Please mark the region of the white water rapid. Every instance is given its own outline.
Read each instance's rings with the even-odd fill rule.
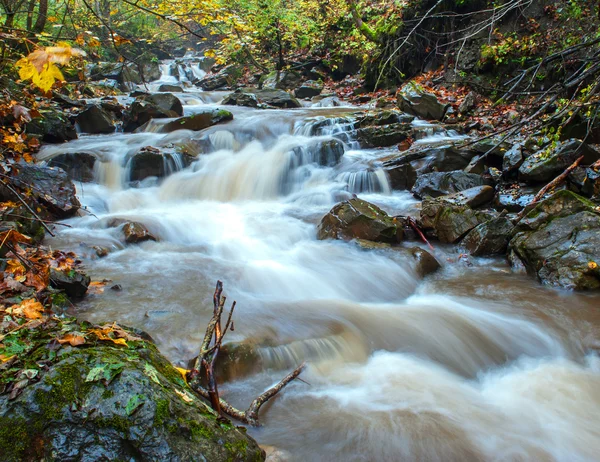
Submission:
[[[389,214],[414,213],[417,203],[407,192],[392,192],[378,161],[396,150],[359,150],[349,133],[349,123],[359,107],[265,110],[231,107],[235,120],[200,132],[180,130],[169,134],[150,132],[82,137],[69,143],[44,147],[39,158],[46,159],[65,153],[87,153],[96,156],[95,183],[77,183],[79,198],[88,211],[70,221],[50,243],[55,248],[72,249],[82,256],[89,274],[96,280],[109,279],[123,289],[89,296],[77,307],[76,315],[97,322],[113,320],[148,331],[171,361],[184,366],[196,353],[212,309],[211,298],[217,278],[223,280],[228,301],[238,300],[231,340],[257,343],[264,368],[253,374],[236,377],[220,386],[224,397],[241,408],[304,359],[310,362],[300,381],[293,382],[262,414],[263,428],[248,430],[261,444],[277,448],[289,461],[596,461],[600,459],[600,361],[595,353],[600,337],[600,296],[559,292],[512,273],[503,259],[471,259],[468,266],[457,249],[437,245],[436,254],[443,270],[421,282],[405,253],[389,249],[365,250],[351,242],[316,240],[317,221],[336,203],[355,194],[384,208]],[[131,156],[147,145],[171,151],[166,178],[130,183]],[[119,228],[110,226],[115,218],[143,223],[158,240],[125,247]],[[181,95],[186,115],[217,106],[224,94],[187,89]],[[343,140],[346,150],[338,166],[318,166],[315,146],[333,139]],[[166,63],[160,83],[181,83],[187,72],[173,63]],[[177,149],[210,146],[189,165]],[[454,134],[431,131],[431,142],[446,142]],[[93,245],[111,249],[108,257],[96,258]],[[196,78],[203,71],[188,65]]]

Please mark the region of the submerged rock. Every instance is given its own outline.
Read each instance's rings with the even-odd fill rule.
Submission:
[[[422,278],[439,270],[441,266],[437,259],[427,251],[419,247],[411,247],[409,251],[415,261],[416,265],[415,269],[418,275]]]
[[[469,251],[471,255],[478,256],[498,254],[505,253],[507,248],[511,233],[514,227],[511,221],[505,217],[499,217],[481,224],[476,227],[467,234],[461,244]]]
[[[417,179],[412,191],[415,196],[419,198],[423,198],[428,196],[433,197],[437,197],[459,192],[472,188],[485,185],[486,181],[480,175],[467,173],[459,170],[450,172],[436,172],[420,175]]]
[[[314,162],[322,166],[334,166],[338,164],[343,156],[345,151],[344,144],[340,141],[336,139],[314,142],[293,148],[293,161],[299,165],[302,165]]]
[[[295,98],[285,91],[278,89],[266,89],[244,88],[237,90],[229,95],[223,100],[222,104],[252,107],[261,107],[270,106],[280,108],[292,108],[301,107],[301,105]]]
[[[191,157],[187,155],[178,153],[173,149],[162,151],[149,145],[133,155],[128,159],[129,181],[133,182],[140,181],[150,177],[162,178],[184,167],[188,166],[191,161]]]
[[[321,240],[326,239],[340,239],[344,240],[361,239],[382,242],[398,242],[402,240],[403,234],[402,229],[392,217],[375,205],[357,198],[338,203],[328,214],[324,216],[317,228],[317,238]]]
[[[457,205],[447,202],[440,198],[436,199],[426,198],[423,202],[420,217],[420,221],[421,227],[425,230],[432,230],[439,240],[446,243],[453,243],[457,242],[470,231],[477,226],[489,220],[493,216],[489,213],[474,210],[465,205]]]
[[[8,462],[27,460],[69,460],[186,461],[201,460],[215,462],[264,460],[264,453],[254,440],[225,419],[220,419],[187,385],[178,371],[161,355],[153,344],[139,337],[145,334],[129,332],[113,324],[109,329],[117,330],[122,337],[99,341],[93,331],[97,326],[52,320],[34,332],[24,329],[12,335],[13,344],[23,345],[24,351],[19,354],[17,368],[0,368],[0,381],[3,385],[0,397],[0,450],[2,460]],[[60,345],[56,339],[66,338],[66,334],[79,340],[80,346]],[[0,354],[5,352],[0,345]]]
[[[403,111],[417,116],[426,119],[442,120],[449,106],[438,101],[436,96],[427,92],[412,81],[402,88],[398,95],[398,106]]]
[[[525,266],[529,274],[536,275],[543,283],[570,289],[580,290],[589,289],[600,289],[600,212],[594,203],[570,191],[563,190],[557,192],[549,198],[536,205],[516,226],[509,244],[510,249]]]
[[[125,238],[125,242],[128,244],[135,244],[146,241],[150,240],[155,241],[157,240],[143,224],[136,222],[126,222],[122,227],[122,231]]]

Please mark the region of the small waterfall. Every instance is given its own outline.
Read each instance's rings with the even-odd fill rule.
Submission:
[[[344,172],[338,175],[336,180],[347,184],[349,192],[354,194],[369,193],[391,194],[392,189],[391,188],[387,177],[383,169],[378,168],[376,169],[370,169],[354,172]]]
[[[294,131],[295,134],[303,136],[325,136],[334,137],[344,142],[352,149],[358,149],[359,145],[352,137],[355,127],[356,119],[348,117],[320,117],[296,124]]]
[[[159,82],[167,84],[175,84],[180,83],[178,79],[174,74],[174,70],[175,66],[173,62],[166,62],[160,65],[161,75],[158,81]]]

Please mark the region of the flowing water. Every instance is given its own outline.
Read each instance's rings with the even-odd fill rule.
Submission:
[[[96,280],[109,279],[123,288],[90,295],[75,309],[78,316],[96,322],[113,320],[148,331],[171,361],[183,365],[195,355],[212,310],[211,298],[217,278],[224,281],[228,301],[238,300],[231,341],[256,343],[263,368],[250,374],[241,374],[221,386],[223,397],[241,408],[304,359],[310,364],[300,380],[293,383],[262,412],[263,427],[249,431],[261,444],[277,447],[291,461],[467,461],[474,460],[591,461],[600,459],[600,362],[595,352],[600,344],[600,296],[553,291],[526,277],[514,275],[502,259],[464,259],[456,248],[439,246],[435,252],[444,269],[424,281],[419,280],[406,254],[390,249],[365,250],[350,242],[316,240],[316,223],[335,203],[356,194],[393,214],[414,213],[418,203],[407,193],[392,192],[377,161],[394,150],[360,150],[353,141],[349,123],[360,109],[307,107],[293,110],[257,110],[233,107],[235,121],[200,132],[157,133],[150,125],[146,133],[85,136],[68,144],[46,147],[39,156],[44,159],[66,152],[96,155],[96,183],[77,184],[79,197],[88,210],[49,242],[53,247],[73,249],[82,256],[89,274]],[[147,145],[166,149],[201,144],[211,147],[186,169],[180,155],[172,154],[166,179],[129,184],[130,156]],[[142,222],[159,240],[125,247],[119,228],[109,227],[114,218]],[[187,115],[217,106],[225,93],[186,90],[180,94]],[[315,164],[315,145],[334,138],[344,141],[346,151],[339,166],[326,167]],[[180,83],[171,63],[163,68],[162,82]],[[429,141],[445,141],[456,135],[429,128]],[[92,246],[110,247],[110,255],[98,260]]]

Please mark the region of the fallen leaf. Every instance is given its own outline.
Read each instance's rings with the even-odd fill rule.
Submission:
[[[10,307],[13,315],[26,317],[28,319],[37,319],[41,318],[43,313],[44,309],[43,305],[35,299],[28,299],[23,301],[18,305],[14,305]]]
[[[187,393],[186,392],[182,392],[176,389],[174,389],[177,394],[187,403],[189,403],[193,402],[193,398]]]
[[[57,340],[61,344],[69,343],[72,346],[77,346],[82,345],[85,343],[85,339],[82,335],[78,335],[73,333],[68,333],[63,337]]]

